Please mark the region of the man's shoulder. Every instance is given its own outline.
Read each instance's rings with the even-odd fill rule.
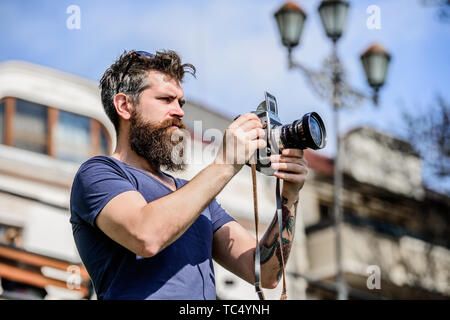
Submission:
[[[95,170],[106,169],[121,170],[125,170],[125,166],[119,161],[109,156],[96,156],[91,158],[90,158],[82,163],[77,171],[76,176],[94,172]]]
[[[129,180],[129,174],[127,169],[125,165],[119,161],[111,157],[107,156],[96,156],[89,159],[82,163],[75,174],[73,182],[73,186],[80,185],[87,185],[93,183],[97,181],[107,180],[113,178],[121,178]]]
[[[128,191],[136,190],[136,184],[128,172],[124,164],[114,158],[106,156],[97,156],[89,159],[82,163],[75,176],[71,189],[70,204],[72,216],[71,221],[78,223],[83,219],[93,226],[95,217],[108,201],[119,194]],[[77,215],[83,218],[81,220],[76,217]]]
[[[102,156],[96,156],[92,157],[85,161],[80,165],[80,169],[92,166],[103,166],[120,165],[120,161],[119,161],[114,158],[109,156],[105,156],[101,155]]]

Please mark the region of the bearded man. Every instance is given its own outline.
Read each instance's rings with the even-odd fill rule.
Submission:
[[[93,157],[82,164],[74,179],[70,202],[72,231],[79,254],[92,280],[98,299],[216,299],[213,260],[251,284],[254,280],[255,238],[220,206],[215,197],[238,172],[257,150],[266,146],[261,122],[254,113],[244,114],[231,123],[224,135],[221,147],[214,161],[189,181],[176,178],[162,170],[178,171],[183,169],[181,150],[175,150],[177,137],[185,127],[183,120],[184,93],[181,83],[186,72],[195,76],[195,66],[182,63],[178,54],[171,50],[153,53],[142,51],[124,52],[105,72],[100,82],[102,102],[106,113],[116,128],[117,144],[113,155]],[[275,175],[283,180],[283,223],[282,244],[289,244],[293,241],[296,211],[299,195],[307,174],[306,164],[301,150],[285,149],[282,154],[271,156],[272,167],[277,170]],[[276,214],[274,219],[261,240],[261,285],[266,288],[275,288],[280,280],[281,271],[280,250],[284,251],[284,260],[289,256],[290,245],[280,246]],[[235,154],[235,149],[242,150],[243,154]]]

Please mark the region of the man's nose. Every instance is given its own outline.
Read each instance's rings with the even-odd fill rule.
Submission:
[[[170,114],[172,116],[176,116],[180,118],[182,118],[184,116],[184,112],[178,101],[176,101],[173,105],[171,109]]]

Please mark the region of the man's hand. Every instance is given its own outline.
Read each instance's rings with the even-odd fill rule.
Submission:
[[[245,163],[247,163],[256,150],[266,147],[266,143],[264,139],[259,139],[265,137],[265,132],[262,128],[262,124],[258,116],[252,113],[248,113],[241,116],[231,123],[224,135],[221,148],[219,151],[214,163],[229,165],[233,168],[234,173],[237,173]]]
[[[274,289],[277,285],[282,274],[281,250],[283,250],[284,265],[287,263],[294,239],[296,220],[296,213],[299,197],[299,192],[305,181],[307,173],[307,163],[303,156],[303,151],[296,149],[286,149],[279,155],[272,155],[270,159],[275,170],[275,176],[283,180],[283,189],[281,201],[282,207],[282,224],[281,247],[278,223],[278,217],[276,213],[260,242],[261,272],[261,283],[264,288]],[[214,233],[213,257],[220,264],[250,283],[254,283],[254,265],[255,239],[244,227],[233,221],[226,224]]]
[[[270,158],[271,166],[275,171],[274,175],[283,180],[283,194],[286,194],[290,197],[296,198],[300,190],[303,186],[308,172],[307,166],[307,162],[304,158],[303,150],[297,149],[284,149],[281,155],[272,155]]]

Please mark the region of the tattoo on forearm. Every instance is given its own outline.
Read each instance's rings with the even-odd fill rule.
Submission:
[[[270,260],[275,256],[277,260],[279,269],[278,278],[281,276],[281,269],[282,265],[281,250],[283,250],[283,256],[286,264],[292,245],[293,237],[294,237],[296,212],[298,200],[288,207],[288,199],[282,196],[282,238],[281,236],[282,245],[280,246],[279,238],[277,214],[275,216],[261,242],[261,264],[267,263]]]

